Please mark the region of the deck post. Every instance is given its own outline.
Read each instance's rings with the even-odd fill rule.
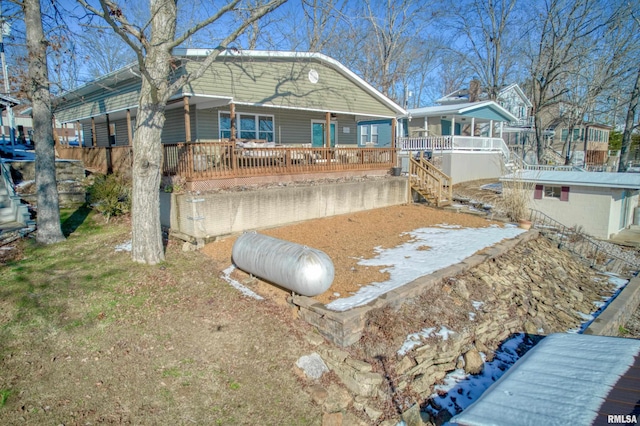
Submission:
[[[56,124],[55,116],[52,116],[52,122],[53,136],[54,146],[56,146],[60,144],[59,136],[57,131]]]
[[[133,134],[132,136],[131,116],[130,109],[127,109],[126,112],[127,129],[128,145],[131,146],[132,144]]]
[[[188,95],[183,97],[184,106],[184,110],[185,130],[185,134],[186,142],[191,142],[191,136],[190,115],[190,110],[189,99]]]
[[[235,105],[232,101],[230,104],[230,138],[229,138],[231,142],[235,142],[236,136],[236,120]]]
[[[78,145],[80,147],[82,147],[84,144],[82,129],[82,127],[79,120],[75,122],[75,130],[77,135]]]
[[[110,146],[111,146],[111,137],[110,118],[109,114],[106,114],[106,118],[107,134],[107,145]]]
[[[95,117],[92,117],[91,120],[92,139],[92,146],[95,147],[97,146],[97,138],[95,121]]]
[[[394,166],[397,166],[397,159],[396,142],[397,120],[396,118],[393,118],[391,124],[391,142],[392,154],[391,161]]]
[[[331,156],[328,148],[332,147],[331,146],[330,136],[331,134],[331,113],[326,111],[325,118],[325,144],[324,142],[325,154],[326,165],[329,169]]]

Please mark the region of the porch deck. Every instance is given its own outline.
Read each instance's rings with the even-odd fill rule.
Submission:
[[[223,181],[228,182],[238,179],[260,177],[347,172],[362,172],[378,170],[388,170],[396,164],[396,154],[394,148],[363,148],[355,146],[339,146],[328,148],[321,147],[269,145],[257,143],[240,145],[224,141],[163,144],[163,156],[162,175],[170,177],[178,177],[186,181],[189,188],[203,188],[202,182]],[[132,162],[132,148],[128,146],[116,147],[58,147],[58,154],[64,158],[83,160],[86,168],[105,173],[110,172],[122,172],[131,168]]]

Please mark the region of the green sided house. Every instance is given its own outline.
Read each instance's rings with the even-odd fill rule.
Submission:
[[[334,178],[387,175],[396,164],[397,117],[407,114],[403,109],[337,61],[319,53],[260,51],[241,51],[233,49],[221,53],[203,76],[181,90],[169,101],[161,140],[163,148],[163,187],[161,193],[161,221],[175,233],[188,239],[205,238],[310,219],[400,204],[407,202],[407,179],[353,179],[338,183]],[[136,114],[141,81],[138,66],[134,64],[100,78],[58,98],[55,113],[57,120],[76,129],[83,139],[77,147],[61,143],[56,147],[59,157],[84,160],[85,167],[103,172],[126,170],[131,167],[133,137],[136,131]],[[202,49],[184,49],[174,51],[175,78],[195,70],[210,52]],[[208,191],[217,188],[310,180],[329,178],[320,185],[274,185],[258,191]],[[380,122],[390,123],[389,144],[368,143],[370,137],[387,134],[374,128]],[[359,131],[359,123],[369,127],[366,139]],[[179,186],[187,191],[174,191]]]
[[[266,51],[242,51],[234,49],[223,52],[201,78],[186,86],[172,98],[167,108],[162,140],[165,151],[164,174],[183,177],[191,189],[231,185],[239,179],[267,177],[354,171],[388,171],[395,161],[396,118],[405,114],[403,109],[334,59],[318,53]],[[136,115],[140,84],[138,66],[133,64],[59,97],[55,113],[57,120],[75,128],[83,135],[82,148],[60,147],[59,152],[61,156],[86,160],[86,164],[105,171],[124,168],[129,160],[131,143],[136,127]],[[363,145],[357,123],[381,121],[392,122],[391,142],[382,146]],[[180,49],[175,52],[175,78],[196,69],[210,52],[203,49]]]

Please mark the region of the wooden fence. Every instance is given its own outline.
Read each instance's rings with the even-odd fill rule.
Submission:
[[[195,143],[163,144],[163,175],[183,177],[188,181],[243,177],[342,171],[375,170],[390,168],[396,165],[396,154],[394,148],[374,148],[344,147],[325,148],[281,146],[269,147],[240,147],[228,142],[200,142]],[[87,168],[105,173],[112,172],[123,172],[131,169],[133,156],[130,146],[116,147],[71,147],[57,146],[58,153],[61,158],[82,160]]]
[[[131,146],[99,147],[71,147],[60,145],[56,145],[56,151],[59,157],[65,159],[82,160],[86,169],[101,173],[125,173],[131,171],[133,155]]]

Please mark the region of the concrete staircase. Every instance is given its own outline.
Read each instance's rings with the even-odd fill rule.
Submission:
[[[452,204],[452,182],[450,177],[443,172],[428,160],[424,158],[421,152],[420,157],[409,159],[409,190],[413,191],[423,198],[429,203],[439,207],[443,207]]]
[[[22,204],[20,197],[14,192],[13,184],[8,165],[1,161],[0,166],[1,175],[0,182],[0,233],[11,231],[31,226],[34,224],[30,217],[27,205]]]

